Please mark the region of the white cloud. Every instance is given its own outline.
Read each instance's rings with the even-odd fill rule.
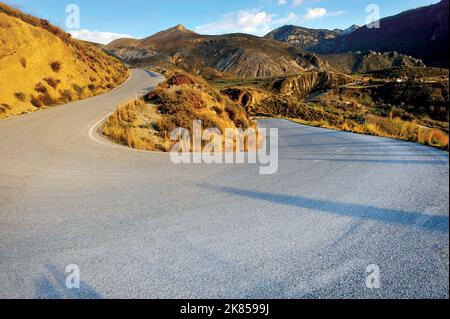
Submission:
[[[278,4],[280,5],[284,5],[287,4],[287,0],[278,0]]]
[[[324,8],[310,8],[304,16],[305,19],[308,20],[312,20],[316,19],[321,18],[327,15],[327,10]]]
[[[93,42],[103,44],[107,44],[117,39],[122,38],[133,38],[132,36],[125,34],[106,32],[95,31],[91,31],[86,29],[80,29],[82,30],[77,30],[71,31],[73,30],[66,31],[69,33],[75,38],[81,40]]]
[[[300,5],[303,4],[304,0],[293,0],[292,4],[295,8],[296,7]]]
[[[313,20],[329,16],[338,16],[344,14],[345,12],[341,10],[333,12],[328,12],[327,9],[323,8],[309,8],[307,12],[303,17],[306,20]]]
[[[207,34],[239,33],[239,32],[257,35],[264,35],[266,34],[275,28],[288,23],[292,23],[298,19],[299,17],[293,13],[290,13],[284,17],[280,17],[275,14],[268,14],[267,12],[256,9],[251,9],[249,10],[243,10],[225,15],[217,21],[204,25],[196,27],[196,31],[200,33]]]

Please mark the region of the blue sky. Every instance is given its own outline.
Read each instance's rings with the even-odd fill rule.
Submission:
[[[6,2],[16,6],[31,14],[49,19],[53,23],[66,29],[66,6],[73,3],[80,7],[80,27],[70,31],[76,37],[105,43],[118,37],[127,36],[142,38],[178,24],[183,24],[189,29],[204,34],[218,34],[234,32],[243,32],[262,35],[275,28],[285,24],[293,24],[313,28],[346,28],[353,24],[365,25],[367,16],[366,9],[369,4],[378,4],[380,11],[381,17],[389,16],[410,9],[439,2],[438,0],[316,0],[174,0],[170,1],[142,0],[74,0],[70,1],[52,0],[7,0]]]

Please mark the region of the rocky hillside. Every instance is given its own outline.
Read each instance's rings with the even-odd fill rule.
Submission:
[[[405,67],[412,68],[425,68],[425,64],[420,60],[413,57],[397,53],[398,52],[384,52],[386,53],[371,51],[367,53],[358,52],[354,53],[345,53],[337,54],[319,55],[321,59],[327,62],[330,68],[338,72],[348,73],[346,74],[355,73],[365,73],[391,69],[392,68],[401,68]]]
[[[380,20],[380,29],[363,27],[350,34],[329,41],[325,41],[313,49],[317,52],[326,53],[332,53],[353,51],[361,51],[366,52],[370,50],[385,52],[388,51],[396,51],[403,54],[410,55],[423,60],[428,66],[449,66],[449,45],[448,41],[449,7],[449,0],[442,0],[440,3],[429,6],[407,11],[394,16]]]
[[[387,69],[398,66],[424,66],[422,62],[411,57],[395,53],[356,53],[321,55],[308,52],[289,43],[243,34],[233,34],[217,36],[205,36],[189,31],[180,25],[158,33],[150,37],[141,40],[131,39],[119,39],[106,46],[105,51],[129,64],[137,66],[157,66],[169,69],[174,68],[183,69],[195,74],[205,75],[213,70],[238,77],[255,78],[294,75],[311,70],[331,71],[349,73],[374,71]],[[302,38],[303,43],[317,43],[318,39],[322,38],[337,36],[334,32],[323,30],[317,30],[316,38]]]
[[[50,106],[92,96],[108,91],[123,82],[128,77],[128,71],[121,62],[105,54],[93,46],[83,42],[72,39],[70,35],[46,21],[23,13],[0,2],[0,118],[26,113]]]
[[[217,36],[200,35],[179,26],[163,31],[152,36],[141,40],[125,39],[119,39],[106,46],[107,52],[133,65],[160,65],[165,66],[170,65],[179,67],[198,74],[204,70],[210,68],[242,77],[264,77],[298,73],[306,70],[318,68],[320,62],[316,56],[305,54],[300,50],[293,48],[289,44],[245,34],[233,34]]]
[[[355,80],[350,76],[338,73],[322,71],[323,72],[315,71],[310,71],[294,76],[292,76],[276,81],[272,87],[279,93],[285,96],[294,96],[300,98],[304,98],[313,91],[323,91],[350,83]]]
[[[290,116],[294,117],[299,116],[299,111],[304,115],[307,113],[309,118],[314,112],[313,110],[303,113],[305,110],[304,106],[301,106],[303,99],[312,94],[319,94],[339,87],[355,81],[354,77],[333,72],[312,70],[292,76],[269,78],[265,79],[231,80],[219,80],[214,82],[222,91],[222,92],[241,105],[252,115],[261,115]]]
[[[333,31],[322,29],[310,29],[292,25],[287,25],[274,30],[265,36],[265,38],[280,41],[286,42],[294,46],[305,50],[309,50],[315,48],[321,43],[326,40],[331,40],[336,38],[340,36],[340,32],[344,32],[344,30],[339,30]]]
[[[333,31],[339,34],[340,36],[347,35],[354,32],[360,28],[362,27],[354,24],[350,27],[346,29],[342,30],[343,29],[334,29]]]

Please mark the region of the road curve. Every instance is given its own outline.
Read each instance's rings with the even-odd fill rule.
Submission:
[[[449,159],[447,153],[410,143],[303,126],[284,120],[263,120],[261,126],[279,128],[280,157],[278,174],[261,176],[257,165],[173,165],[166,154],[138,152],[96,141],[89,136],[92,127],[122,102],[150,90],[162,78],[135,69],[129,81],[119,88],[105,95],[23,116],[0,121],[0,298],[391,298],[448,298],[449,260]],[[66,265],[79,265],[81,276],[81,289],[66,289]],[[366,283],[368,265],[376,265],[380,271],[380,289],[367,289]]]

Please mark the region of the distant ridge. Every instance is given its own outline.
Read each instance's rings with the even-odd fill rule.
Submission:
[[[449,67],[449,35],[448,31],[449,17],[449,0],[443,0],[437,4],[406,11],[397,15],[385,18],[380,20],[381,29],[369,28],[365,26],[347,35],[329,41],[323,42],[314,49],[315,52],[326,53],[339,53],[351,51],[396,51],[400,53],[413,56],[422,59],[428,66],[434,66]]]
[[[345,30],[318,30],[289,25],[276,29],[264,37],[290,43],[299,48],[322,54],[328,54],[352,52],[359,52],[366,53],[370,51],[383,52],[390,52],[394,51],[420,59],[430,66],[449,67],[449,35],[448,31],[449,17],[449,0],[443,0],[436,4],[406,11],[397,15],[385,18],[380,20],[381,29],[369,28],[365,26],[361,27],[354,25]]]
[[[185,69],[195,73],[199,73],[206,69],[211,69],[243,77],[256,77],[279,76],[289,73],[293,74],[320,67],[321,60],[312,54],[307,54],[293,48],[289,44],[245,34],[231,34],[215,36],[207,35],[200,35],[187,29],[183,25],[178,25],[140,40],[126,39],[119,39],[105,46],[106,51],[128,63],[138,65],[170,65]]]
[[[334,31],[323,29],[311,29],[298,26],[291,25],[287,25],[274,30],[266,35],[265,38],[279,41],[286,42],[296,47],[306,50],[310,50],[314,48],[324,41],[328,40],[332,40],[340,36],[340,34],[345,30],[334,30]]]

